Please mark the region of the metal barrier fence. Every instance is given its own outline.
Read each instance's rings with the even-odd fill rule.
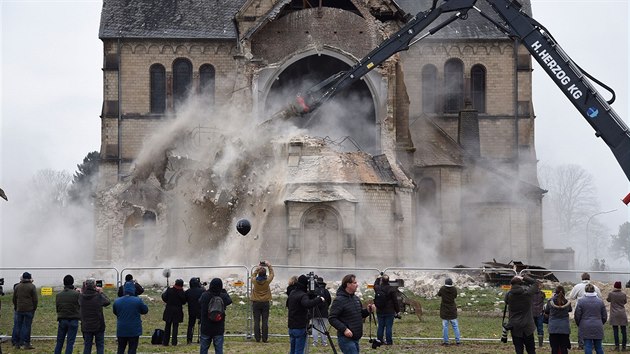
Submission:
[[[159,284],[165,277],[161,274],[165,267],[126,267],[120,271],[113,267],[0,267],[0,277],[5,278],[4,289],[10,291],[13,283],[17,281],[24,271],[29,271],[39,287],[53,285],[57,288],[61,288],[63,276],[70,271],[75,278],[75,283],[79,283],[84,279],[90,278],[103,279],[106,284],[112,283],[119,287],[126,273],[134,272],[134,278],[139,278],[144,283],[152,283]],[[253,324],[251,304],[251,277],[254,270],[258,265],[249,266],[245,265],[226,265],[224,266],[181,266],[167,267],[171,270],[170,278],[181,278],[186,281],[192,277],[199,277],[205,281],[218,276],[223,279],[225,285],[229,282],[230,274],[217,274],[219,270],[238,269],[237,276],[243,276],[245,290],[243,294],[246,302],[246,322],[244,331],[246,339],[251,339],[253,334]],[[363,267],[329,267],[309,266],[273,265],[275,279],[272,283],[276,287],[287,284],[282,279],[283,275],[287,280],[290,275],[304,274],[311,271],[324,278],[328,282],[340,282],[343,276],[349,273],[355,274],[363,289],[359,288],[359,294],[368,289],[366,284],[371,284],[382,271],[377,268]],[[611,284],[615,281],[621,281],[624,285],[630,278],[630,271],[620,270],[593,271],[588,270],[546,269],[546,271],[573,283],[579,283],[581,274],[586,272],[590,274],[592,281]],[[517,273],[514,269],[506,268],[450,268],[428,267],[388,267],[382,270],[383,273],[414,271],[413,272],[441,273],[492,272],[497,271],[522,275],[527,272],[540,272],[542,269],[524,269]],[[398,340],[440,340],[440,338],[418,337],[394,337]],[[465,340],[484,342],[497,339],[479,338],[466,338]],[[32,338],[55,338],[55,336],[47,336],[34,334]],[[271,334],[269,336],[286,337],[288,334]],[[228,336],[243,336],[237,334]],[[332,290],[337,289],[333,285]]]

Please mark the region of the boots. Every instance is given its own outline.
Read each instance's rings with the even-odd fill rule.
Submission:
[[[543,343],[544,337],[543,335],[538,335],[538,341],[539,347],[543,347]]]
[[[617,352],[620,351],[620,348],[618,344],[617,343],[614,347],[613,351]]]

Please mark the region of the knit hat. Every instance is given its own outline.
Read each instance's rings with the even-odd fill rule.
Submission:
[[[71,275],[67,275],[63,278],[63,282],[64,286],[72,286],[74,283],[74,279]]]
[[[620,281],[616,281],[614,284],[614,288],[617,289],[621,289],[621,285],[622,285]]]
[[[24,272],[21,278],[24,280],[28,280],[32,279],[31,274],[28,272]]]
[[[175,285],[181,287],[183,287],[184,283],[185,282],[181,279],[177,279],[175,282]]]
[[[453,284],[453,282],[451,278],[446,278],[445,281],[445,285],[448,286],[452,286]]]
[[[133,276],[131,274],[127,274],[125,277],[125,281],[127,282],[133,280]]]

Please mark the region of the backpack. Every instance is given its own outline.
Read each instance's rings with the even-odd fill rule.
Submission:
[[[374,287],[375,294],[374,299],[374,304],[377,308],[381,310],[386,307],[387,301],[387,293],[383,287],[384,286],[378,285]]]
[[[162,343],[164,332],[162,329],[155,329],[152,335],[151,340],[151,344],[156,345],[161,345]]]
[[[219,322],[223,320],[225,316],[225,309],[223,299],[219,296],[213,296],[210,300],[208,304],[208,318],[213,322]]]

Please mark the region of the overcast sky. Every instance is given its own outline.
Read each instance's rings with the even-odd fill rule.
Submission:
[[[1,45],[0,98],[0,185],[11,198],[11,191],[16,189],[21,180],[28,179],[39,169],[66,170],[73,174],[87,153],[100,148],[100,113],[102,101],[102,43],[98,38],[99,19],[102,2],[85,0],[65,1],[0,0]],[[627,0],[532,0],[534,18],[547,27],[567,53],[583,68],[616,90],[618,99],[612,106],[627,123],[629,110],[628,55],[629,12]],[[618,209],[611,213],[598,216],[598,220],[606,222],[614,233],[622,222],[630,220],[629,210],[620,201],[630,190],[630,185],[610,151],[601,140],[595,138],[592,129],[537,64],[534,64],[534,107],[536,115],[536,139],[539,161],[552,165],[572,163],[581,165],[595,177],[602,211]],[[10,207],[2,201],[1,208]]]

